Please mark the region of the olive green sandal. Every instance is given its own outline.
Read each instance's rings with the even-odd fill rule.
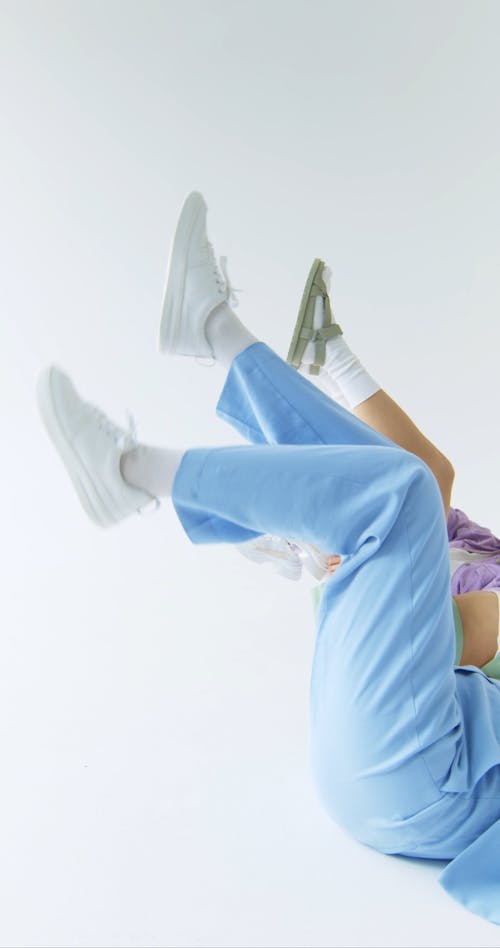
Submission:
[[[343,333],[338,323],[332,321],[332,313],[328,291],[321,272],[326,264],[317,257],[311,266],[305,286],[293,335],[286,361],[298,370],[301,366],[303,355],[308,342],[315,342],[315,362],[309,366],[309,374],[318,375],[326,360],[326,341],[331,338]],[[315,301],[318,296],[322,296],[324,303],[324,325],[318,329],[314,328]]]

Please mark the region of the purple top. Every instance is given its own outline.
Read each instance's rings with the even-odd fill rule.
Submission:
[[[469,519],[465,513],[457,508],[450,508],[447,522],[449,546],[453,548],[460,548],[469,552],[489,554],[487,559],[460,565],[452,577],[451,586],[452,595],[485,589],[500,588],[500,539],[493,534],[488,528],[481,526]]]

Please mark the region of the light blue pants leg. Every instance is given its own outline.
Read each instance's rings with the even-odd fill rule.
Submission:
[[[491,801],[476,783],[464,715],[468,689],[458,689],[454,666],[455,645],[445,516],[437,482],[427,466],[331,401],[260,342],[248,348],[232,364],[217,411],[256,445],[186,451],[174,484],[173,502],[184,529],[193,542],[240,542],[265,532],[301,539],[343,556],[343,564],[327,584],[320,609],[311,683],[311,745],[313,769],[322,798],[332,817],[359,839],[383,851],[450,859],[500,815],[500,795]],[[499,765],[498,749],[483,744],[483,765]],[[499,690],[492,700],[500,724]]]
[[[263,343],[256,343],[250,347],[233,362],[217,406],[217,415],[230,423],[250,442],[266,444],[356,444],[395,447],[394,443],[334,402]]]

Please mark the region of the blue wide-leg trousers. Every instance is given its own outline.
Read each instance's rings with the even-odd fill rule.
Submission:
[[[319,612],[311,680],[311,757],[314,776],[321,798],[332,817],[359,840],[384,852],[452,860],[500,818],[500,685],[475,668],[454,668],[455,644],[446,522],[441,495],[435,477],[424,462],[389,441],[333,401],[260,342],[242,352],[232,364],[217,406],[217,414],[232,424],[252,445],[187,450],[174,482],[173,503],[186,533],[194,543],[242,542],[265,532],[313,543],[326,553],[339,553],[343,564],[326,582]]]

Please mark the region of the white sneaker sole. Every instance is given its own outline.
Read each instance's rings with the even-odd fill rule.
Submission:
[[[168,265],[159,335],[159,348],[161,352],[177,353],[181,334],[182,318],[182,302],[184,295],[188,249],[192,233],[200,211],[205,209],[206,205],[202,195],[195,191],[190,193],[186,199],[182,208],[171,247]]]
[[[91,477],[77,453],[72,447],[63,426],[58,417],[53,396],[51,382],[52,368],[50,367],[42,371],[37,381],[36,390],[37,401],[41,416],[49,435],[67,470],[75,488],[81,503],[89,517],[98,525],[102,527],[110,526],[118,521],[109,512],[102,501]]]

